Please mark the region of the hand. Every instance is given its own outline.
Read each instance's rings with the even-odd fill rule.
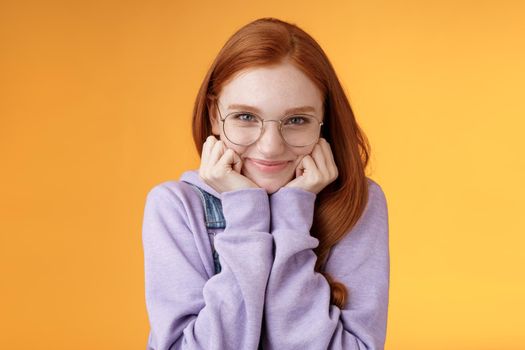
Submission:
[[[227,148],[223,141],[219,140],[211,134],[206,140],[203,146],[199,174],[203,181],[213,188],[219,193],[245,188],[258,188],[258,186],[245,176],[241,175],[242,161],[240,157],[234,150]]]
[[[321,190],[338,177],[338,170],[334,160],[330,145],[324,138],[320,138],[318,142],[314,147],[310,155],[305,155],[301,160],[296,168],[295,174],[296,178],[289,182],[285,187],[297,187],[318,194]]]

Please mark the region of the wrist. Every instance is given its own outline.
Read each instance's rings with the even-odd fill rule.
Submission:
[[[244,188],[223,192],[220,195],[226,226],[225,230],[230,229],[250,230],[251,231],[270,232],[270,206],[267,192],[263,188]]]
[[[305,231],[309,232],[313,222],[316,194],[299,187],[287,187],[286,185],[270,196],[271,220],[272,231],[276,229],[284,229]]]

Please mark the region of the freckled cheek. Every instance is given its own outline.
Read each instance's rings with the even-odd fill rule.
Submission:
[[[226,138],[222,135],[221,134],[221,139],[224,143],[226,147],[231,149],[235,151],[238,155],[242,157],[243,153],[246,151],[246,147],[242,147],[234,144],[232,143]]]
[[[231,148],[241,157],[242,160],[244,157],[245,152],[246,154],[246,149],[247,148],[238,146],[234,145],[233,144]]]

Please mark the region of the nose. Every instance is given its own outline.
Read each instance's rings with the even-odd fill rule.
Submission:
[[[279,125],[278,121],[273,121],[273,125],[269,123],[269,120],[265,122],[262,132],[257,142],[257,147],[258,151],[262,154],[268,159],[276,158],[284,152],[286,145],[284,141],[281,136],[279,129]]]

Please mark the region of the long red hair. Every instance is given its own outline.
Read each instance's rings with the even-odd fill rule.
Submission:
[[[230,37],[216,57],[204,79],[197,95],[193,111],[193,137],[198,153],[202,154],[203,144],[208,136],[212,134],[210,119],[210,114],[223,86],[240,71],[245,69],[278,64],[284,60],[291,62],[312,80],[322,93],[324,112],[324,123],[321,135],[330,143],[339,174],[337,179],[326,187],[317,195],[311,234],[319,240],[319,245],[314,250],[317,256],[315,271],[324,275],[331,287],[331,302],[343,309],[348,299],[348,291],[345,285],[333,279],[324,269],[330,249],[346,234],[352,229],[364,211],[368,198],[368,186],[365,170],[369,160],[370,146],[366,137],[358,125],[348,100],[329,60],[319,44],[307,33],[295,25],[270,17],[258,19],[242,27]]]

